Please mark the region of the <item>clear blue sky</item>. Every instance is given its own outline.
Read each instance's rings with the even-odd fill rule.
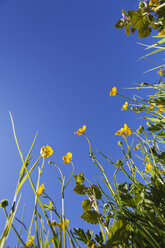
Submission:
[[[112,87],[116,86],[121,94],[132,95],[133,91],[122,90],[123,87],[130,87],[136,82],[149,81],[154,78],[152,74],[143,75],[144,71],[151,68],[152,64],[145,61],[137,62],[138,58],[145,54],[143,47],[137,44],[138,39],[137,35],[127,37],[124,32],[114,28],[115,23],[121,16],[122,7],[126,10],[136,7],[137,1],[123,0],[114,1],[104,0],[65,0],[61,1],[53,0],[46,1],[40,0],[0,0],[0,7],[0,128],[0,199],[7,198],[11,204],[14,193],[21,161],[14,140],[8,111],[12,112],[19,142],[25,157],[37,130],[38,136],[34,149],[33,159],[37,158],[41,147],[48,144],[53,148],[54,152],[51,159],[59,164],[67,178],[71,172],[71,166],[62,164],[62,156],[67,152],[72,152],[75,166],[75,175],[82,171],[94,184],[96,179],[99,180],[100,175],[89,159],[88,145],[84,137],[74,135],[74,131],[86,123],[87,129],[86,134],[90,137],[94,153],[98,149],[107,154],[111,154],[116,160],[120,158],[120,150],[117,144],[119,139],[113,134],[126,123],[133,129],[137,129],[139,123],[135,114],[129,111],[121,112],[121,107],[126,100],[119,97],[110,97],[109,93]],[[74,185],[74,179],[66,190],[66,216],[70,221],[70,227],[83,227],[87,225],[78,217],[82,214],[81,203],[82,198],[72,192]],[[41,182],[45,184],[47,193],[59,204],[60,194],[60,187],[57,177],[59,172],[46,162]],[[30,209],[34,203],[34,196],[28,182],[24,186],[19,210],[17,216],[18,218],[23,205],[26,204],[25,215],[25,223],[29,226],[29,219],[32,213]],[[2,210],[0,210],[0,231],[1,233],[5,222]],[[109,177],[113,179],[113,168],[109,167]],[[12,234],[9,243],[13,247],[14,236]],[[33,180],[36,181],[37,169],[33,174]]]

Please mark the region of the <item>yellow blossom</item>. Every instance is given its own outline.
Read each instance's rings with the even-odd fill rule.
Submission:
[[[31,246],[33,243],[35,236],[31,236],[29,240],[26,242],[26,246]]]
[[[121,110],[127,110],[128,108],[128,102],[124,102],[126,103],[123,105]]]
[[[58,224],[59,229],[60,227],[59,231],[63,231],[64,230],[64,226],[63,222],[61,222],[59,223]],[[69,220],[65,219],[65,228],[68,228],[69,222]]]
[[[95,248],[95,244],[90,245],[92,246],[88,246],[88,248]]]
[[[74,134],[81,135],[85,133],[86,129],[86,125],[83,126],[83,127],[77,130]]]
[[[115,135],[119,135],[120,136],[121,135],[127,137],[125,136],[130,136],[132,132],[132,130],[126,125],[128,124],[124,124],[124,128],[121,128],[121,129],[117,131]]]
[[[115,88],[114,86],[110,92],[110,96],[116,96],[117,92],[116,86]]]
[[[37,195],[42,195],[42,193],[43,193],[45,189],[44,184],[43,184],[38,188],[37,193]]]
[[[150,163],[146,163],[145,171],[148,172],[150,172],[152,169],[152,165]]]
[[[161,30],[158,34],[158,36],[160,36],[165,35],[165,28]]]
[[[140,144],[137,144],[135,148],[133,150],[135,151],[139,149],[140,148]]]
[[[149,5],[150,6],[152,7],[152,10],[155,10],[156,7],[160,6],[160,0],[150,0]]]
[[[161,105],[158,106],[158,111],[161,112],[165,111],[164,110],[163,106]]]
[[[43,146],[40,151],[40,153],[43,158],[47,158],[53,154],[53,151],[51,147],[47,145],[46,147]]]
[[[157,72],[160,76],[164,76],[165,74],[165,69],[162,69]]]
[[[151,103],[148,108],[151,110],[154,108],[154,104]]]
[[[63,159],[64,163],[70,163],[72,160],[72,154],[73,153],[69,152],[64,156],[63,155]]]

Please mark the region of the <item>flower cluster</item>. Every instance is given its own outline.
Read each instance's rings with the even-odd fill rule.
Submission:
[[[159,105],[158,108],[158,110],[160,113],[164,111],[164,107],[161,105]]]
[[[65,225],[65,229],[68,228],[69,224],[69,220],[65,219],[65,224],[63,222],[57,223],[56,221],[52,221],[51,225],[52,224],[54,226],[58,226],[59,227],[59,231],[63,231],[64,229],[64,225]],[[48,222],[48,224],[49,224],[49,223]]]
[[[26,246],[28,246],[28,247],[32,245],[34,240],[35,236],[31,236],[29,240],[26,242]]]
[[[120,137],[120,135],[125,136],[123,137],[130,136],[132,134],[132,130],[126,125],[128,124],[124,124],[124,128],[121,128],[121,129],[117,131],[115,135],[119,135]]]
[[[145,171],[148,172],[150,172],[152,169],[152,165],[150,163],[146,163]]]
[[[156,7],[160,6],[160,0],[150,0],[149,5],[150,6],[152,7],[152,10],[155,10]]]

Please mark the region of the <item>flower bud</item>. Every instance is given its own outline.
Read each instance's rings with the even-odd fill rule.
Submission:
[[[143,132],[144,131],[144,127],[141,125],[137,130],[138,135],[139,134]]]
[[[123,142],[122,144],[122,141],[118,141],[118,145],[121,146],[122,146]]]
[[[118,160],[116,163],[117,166],[120,167],[124,164],[123,163],[121,160]]]
[[[6,199],[2,200],[0,203],[0,207],[2,208],[6,208],[8,205],[8,200]]]
[[[147,126],[151,126],[151,123],[149,122],[146,123]]]

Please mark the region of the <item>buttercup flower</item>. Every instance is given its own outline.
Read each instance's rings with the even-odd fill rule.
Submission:
[[[161,30],[158,34],[158,36],[160,36],[165,35],[165,28]]]
[[[86,129],[86,125],[83,126],[83,127],[77,130],[74,134],[81,135],[85,133]]]
[[[163,106],[161,105],[158,106],[158,111],[161,112],[165,111],[164,110]]]
[[[58,224],[59,229],[60,227],[59,231],[63,231],[64,230],[64,226],[63,222],[61,222],[59,223]],[[65,228],[68,228],[69,222],[69,220],[65,219]]]
[[[133,150],[135,151],[139,149],[140,148],[140,144],[137,144],[135,148]]]
[[[152,7],[152,10],[155,10],[156,7],[160,6],[160,0],[150,0],[149,5],[150,6]]]
[[[165,69],[162,69],[157,72],[160,76],[165,76]],[[164,28],[164,30],[165,30],[165,29]]]
[[[53,154],[53,151],[51,147],[47,145],[46,147],[43,146],[40,151],[40,153],[43,158],[47,158]]]
[[[64,163],[70,163],[72,160],[72,154],[73,153],[69,152],[64,156],[63,155],[63,159]]]
[[[114,86],[110,92],[110,96],[116,96],[117,92],[116,86],[115,88]]]
[[[31,246],[33,243],[35,236],[31,236],[29,240],[26,242],[26,246]]]
[[[128,102],[124,102],[126,103],[123,105],[121,110],[127,110],[128,106]]]
[[[43,184],[38,188],[37,193],[37,195],[42,195],[42,193],[43,193],[45,189],[44,184]]]
[[[120,135],[118,136],[122,135],[123,137],[130,136],[132,134],[132,130],[129,128],[128,128],[127,124],[124,124],[124,128],[121,128],[121,129],[117,131],[115,135]]]
[[[150,163],[146,163],[145,171],[148,172],[150,172],[152,169],[152,165]]]
[[[151,103],[148,108],[151,110],[154,108],[154,104]]]

